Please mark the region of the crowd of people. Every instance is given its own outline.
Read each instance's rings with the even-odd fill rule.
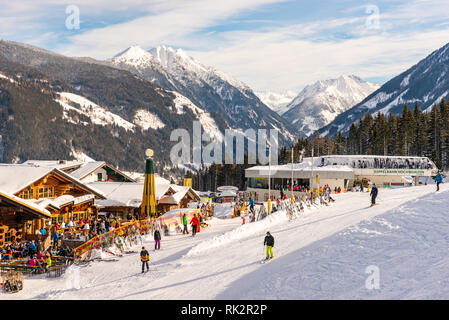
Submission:
[[[0,258],[2,263],[19,262],[24,263],[31,267],[39,267],[44,270],[48,270],[52,265],[52,257],[71,257],[72,251],[68,246],[58,245],[54,245],[46,249],[43,246],[42,241],[38,240],[36,241],[32,240],[30,241],[22,241],[20,242],[16,241],[0,249]]]
[[[364,158],[361,155],[362,159],[352,160],[349,158],[342,157],[340,158],[325,157],[321,158],[321,162],[319,166],[320,167],[331,165],[348,165],[353,168],[366,169],[416,169],[429,170],[433,169],[433,166],[429,159],[425,158],[409,157],[411,158],[401,157],[370,157]]]
[[[0,248],[0,261],[3,263],[19,263],[34,267],[36,266],[45,269],[51,268],[52,262],[52,257],[73,257],[73,250],[79,242],[85,242],[93,238],[98,235],[120,227],[125,221],[109,216],[101,216],[97,219],[90,219],[75,221],[63,222],[45,226],[35,232],[37,240],[24,240],[18,237],[15,241],[11,242]],[[50,244],[48,248],[44,248],[44,244],[46,237],[50,237]],[[69,246],[65,240],[70,240],[79,241],[76,244]],[[130,216],[131,221],[135,221],[135,216]]]

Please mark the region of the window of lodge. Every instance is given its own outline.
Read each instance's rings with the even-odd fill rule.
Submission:
[[[53,192],[53,187],[41,187],[43,188],[39,188],[39,198],[52,198],[54,193]]]
[[[20,194],[20,198],[25,199],[33,199],[33,189],[31,188],[27,188],[29,189],[26,189]]]

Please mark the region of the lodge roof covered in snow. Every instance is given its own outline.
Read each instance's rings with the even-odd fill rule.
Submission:
[[[322,178],[347,179],[354,179],[354,174],[353,169],[348,166],[342,165],[332,165],[324,167],[313,166],[311,161],[304,160],[302,163],[287,164],[283,165],[261,166],[252,167],[245,170],[245,174],[246,178],[259,177],[284,178],[291,177],[292,173],[294,178],[312,178],[314,174],[319,174]]]
[[[75,170],[69,173],[76,178],[81,180],[98,169],[103,168],[105,168],[112,171],[116,174],[123,177],[126,181],[131,182],[135,182],[135,180],[126,174],[104,161],[95,161],[91,162],[87,162],[83,163]]]
[[[89,185],[99,189],[106,195],[107,199],[105,200],[95,200],[95,204],[101,207],[115,206],[132,207],[138,207],[141,205],[144,187],[144,183],[124,182],[94,182],[89,184]],[[176,192],[169,184],[164,182],[168,180],[161,178],[161,180],[155,178],[156,201],[160,200],[167,192],[175,193]]]
[[[37,166],[26,164],[0,164],[0,189],[10,194],[14,194],[15,195],[32,184],[36,182],[50,174],[58,176],[67,181],[69,181],[88,193],[90,193],[101,199],[105,199],[105,195],[100,190],[88,185],[59,169],[50,167]]]

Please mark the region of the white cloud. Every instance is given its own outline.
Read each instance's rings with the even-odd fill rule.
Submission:
[[[250,10],[270,3],[281,2],[286,0],[229,0],[225,1],[203,0],[184,1],[180,0],[154,2],[149,14],[125,23],[99,28],[75,35],[69,38],[71,43],[58,49],[62,54],[75,55],[79,52],[101,58],[107,58],[131,44],[139,43],[142,47],[151,47],[162,43],[173,45],[184,42],[186,37],[204,28],[213,26],[246,10]]]
[[[318,80],[327,79],[345,74],[355,74],[364,78],[385,77],[392,77],[404,71],[435,50],[447,43],[449,28],[434,31],[399,34],[375,34],[364,37],[342,40],[313,41],[306,39],[299,39],[289,29],[280,29],[262,33],[250,32],[233,33],[229,35],[228,41],[225,46],[208,51],[189,51],[191,55],[206,64],[213,65],[224,70],[258,90],[298,90],[302,87]]]
[[[225,1],[207,0],[96,0],[76,0],[80,10],[82,23],[79,32],[68,36],[63,43],[57,41],[58,33],[42,29],[38,20],[57,6],[61,9],[66,5],[73,4],[73,0],[42,0],[37,8],[32,0],[5,3],[0,18],[0,36],[9,38],[16,32],[28,35],[27,41],[36,45],[51,42],[60,44],[53,50],[72,56],[89,56],[99,59],[108,58],[135,43],[147,48],[163,44],[184,48],[191,55],[202,63],[216,67],[247,83],[256,90],[296,90],[317,80],[333,78],[345,74],[355,74],[364,78],[392,77],[403,71],[446,43],[449,35],[447,0],[378,1],[380,12],[380,30],[368,30],[365,24],[367,13],[363,4],[339,11],[340,16],[304,23],[288,21],[266,20],[265,28],[254,23],[256,29],[229,31],[225,32],[211,28],[220,24],[238,21],[243,13],[259,9],[266,5],[285,0],[229,0]],[[109,21],[108,14],[118,14],[122,13],[139,12],[138,18],[124,22],[88,30],[83,28],[83,22],[99,16],[99,21]],[[246,22],[263,20],[242,20]],[[62,15],[61,24],[66,19]]]

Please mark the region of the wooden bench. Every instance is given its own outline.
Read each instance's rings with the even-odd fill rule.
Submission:
[[[15,263],[4,263],[0,264],[0,270],[3,271],[10,271],[10,270],[14,271],[18,271],[29,274],[40,274],[45,272],[45,269],[39,266],[30,266],[25,264]]]

